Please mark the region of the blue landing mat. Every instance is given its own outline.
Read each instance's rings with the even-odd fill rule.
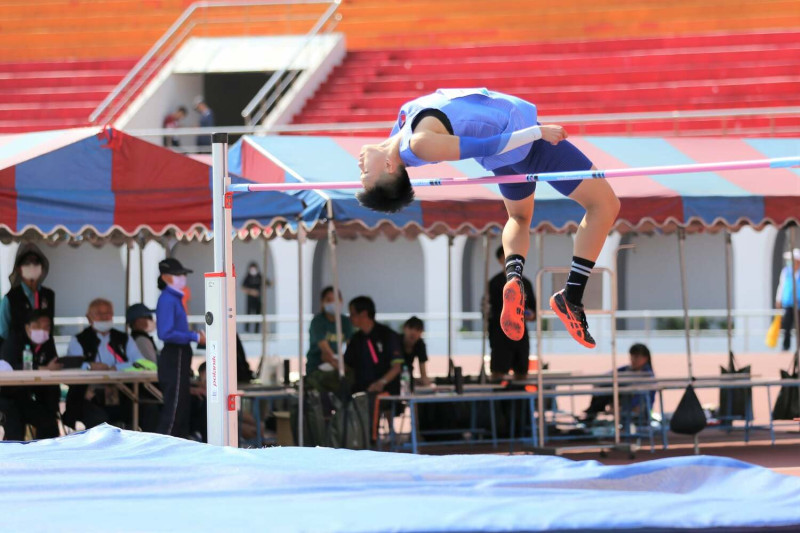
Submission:
[[[323,449],[278,448],[255,450],[223,449],[173,438],[101,426],[89,431],[58,439],[25,444],[0,442],[0,529],[4,532],[64,531],[89,532],[262,531],[355,532],[398,531],[586,531],[655,530],[798,526],[800,531],[800,479],[730,459],[703,456],[665,459],[623,466],[604,466],[594,461],[578,462],[558,457],[473,455],[429,456]]]

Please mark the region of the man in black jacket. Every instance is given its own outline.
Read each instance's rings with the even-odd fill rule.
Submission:
[[[399,376],[404,362],[399,335],[390,328],[375,321],[375,305],[371,298],[364,296],[359,296],[350,301],[349,308],[351,322],[358,330],[349,341],[344,357],[344,361],[353,378],[353,392],[365,391],[375,393],[386,391],[395,394],[399,393]]]
[[[90,303],[86,315],[90,325],[70,340],[67,355],[84,357],[83,370],[124,370],[132,366],[133,361],[142,358],[135,341],[124,332],[113,328],[113,306],[111,302],[99,297]],[[77,421],[81,421],[87,429],[105,422],[131,424],[132,406],[129,399],[118,391],[115,386],[97,387],[89,387],[85,385],[71,385],[67,395],[65,412],[63,419],[65,424],[74,428]]]
[[[527,324],[521,339],[517,341],[511,340],[503,331],[500,324],[500,317],[503,306],[503,288],[507,281],[506,272],[502,271],[489,281],[488,301],[489,305],[488,313],[489,325],[488,329],[491,352],[490,367],[492,380],[500,380],[513,369],[515,379],[521,380],[527,378],[530,348]],[[536,301],[531,282],[526,278],[521,276],[525,297],[525,322],[536,320]],[[504,250],[501,245],[496,251],[496,257],[503,268],[505,264]]]
[[[4,414],[5,440],[23,440],[25,436],[25,425],[30,424],[36,428],[35,439],[59,437],[58,418],[60,395],[60,387],[56,385],[51,386],[5,387],[0,392],[0,406]],[[32,312],[24,325],[25,338],[15,335],[3,344],[0,356],[16,371],[23,370],[23,353],[28,348],[32,354],[32,370],[60,370],[62,366],[58,363],[55,344],[50,336],[52,325],[51,319],[44,311],[38,310]]]

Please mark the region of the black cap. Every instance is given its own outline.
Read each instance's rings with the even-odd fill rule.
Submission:
[[[126,313],[126,323],[131,324],[136,320],[140,318],[152,318],[154,311],[148,308],[142,303],[132,304],[127,310]]]
[[[184,267],[177,259],[172,258],[168,258],[159,262],[159,271],[161,274],[182,275],[192,273],[193,271]]]

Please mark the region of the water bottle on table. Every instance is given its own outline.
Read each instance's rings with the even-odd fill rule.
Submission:
[[[404,365],[401,375],[400,388],[400,392],[401,396],[406,396],[410,395],[411,391],[411,375],[408,366]]]
[[[33,354],[31,349],[29,345],[26,345],[23,354],[23,370],[33,370]]]

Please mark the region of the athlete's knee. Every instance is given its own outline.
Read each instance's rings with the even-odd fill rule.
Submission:
[[[509,220],[515,222],[517,225],[525,227],[530,225],[532,217],[532,213],[514,212],[508,212]]]

